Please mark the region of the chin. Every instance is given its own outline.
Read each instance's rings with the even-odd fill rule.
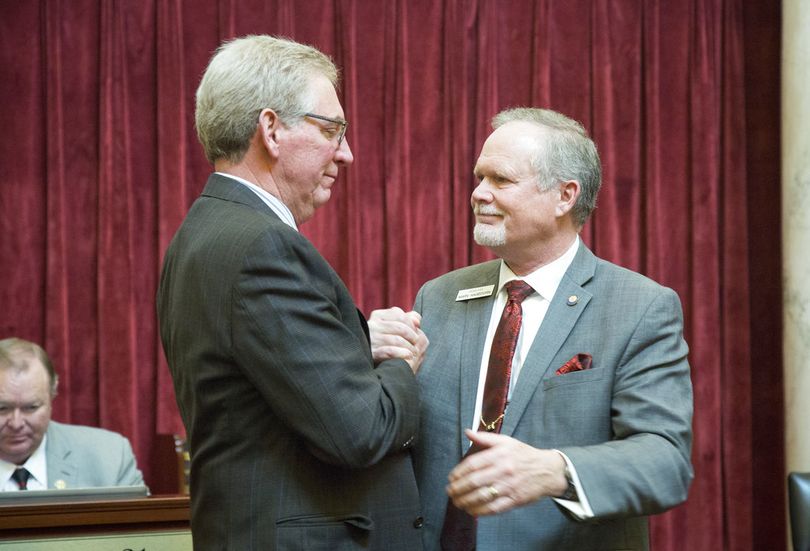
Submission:
[[[486,247],[499,247],[506,244],[506,233],[503,226],[493,226],[477,223],[474,227],[474,239],[477,244]]]
[[[2,454],[7,458],[12,458],[5,460],[17,464],[21,464],[36,450],[32,446],[23,451],[15,450]]]
[[[317,190],[313,196],[313,206],[315,209],[319,208],[328,203],[331,198],[331,191],[327,189],[322,188]]]

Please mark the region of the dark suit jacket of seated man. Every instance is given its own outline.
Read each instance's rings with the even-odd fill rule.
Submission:
[[[453,271],[422,286],[414,308],[422,314],[422,327],[432,342],[418,376],[422,395],[422,423],[414,458],[425,518],[425,549],[467,549],[477,542],[477,551],[562,550],[640,550],[648,548],[647,515],[662,512],[684,501],[693,475],[690,461],[692,394],[680,303],[675,293],[642,276],[595,257],[577,235],[594,206],[602,172],[595,146],[579,123],[551,110],[521,108],[503,112],[493,119],[494,130],[484,145],[474,171],[479,183],[472,194],[475,241],[493,251],[502,259]],[[518,278],[530,286],[520,307],[522,319],[513,357],[500,363],[493,344],[506,299],[505,283]],[[507,363],[504,407],[483,418],[490,370]],[[465,456],[472,440],[479,451]]]
[[[52,401],[56,394],[58,379],[51,362],[44,350],[35,343],[16,338],[0,339],[0,491],[13,491],[21,489],[21,484],[27,490],[61,489],[118,486],[142,486],[144,482],[128,439],[114,432],[97,428],[59,423],[51,420]],[[18,477],[24,477],[24,482],[19,482]]]

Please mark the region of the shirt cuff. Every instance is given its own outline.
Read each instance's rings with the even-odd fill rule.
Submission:
[[[586,493],[581,485],[576,469],[568,457],[562,452],[558,450],[554,450],[563,458],[566,464],[572,480],[577,492],[578,497],[578,501],[574,501],[553,497],[556,502],[567,509],[576,517],[581,520],[589,519],[595,516],[589,504]]]

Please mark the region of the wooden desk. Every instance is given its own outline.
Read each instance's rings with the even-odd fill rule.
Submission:
[[[84,550],[125,551],[158,551],[191,550],[189,497],[177,495],[98,501],[89,500],[0,506],[0,550],[17,551]]]

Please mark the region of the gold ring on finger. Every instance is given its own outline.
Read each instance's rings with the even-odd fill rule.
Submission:
[[[499,491],[492,485],[491,485],[487,487],[488,495],[489,493],[490,500],[494,500],[498,498],[499,496]]]

